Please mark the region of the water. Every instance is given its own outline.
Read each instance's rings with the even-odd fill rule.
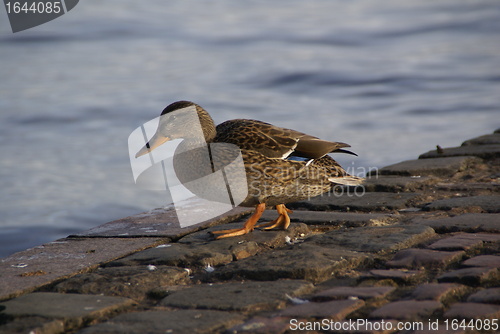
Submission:
[[[465,139],[491,132],[500,126],[500,3],[496,0],[480,1],[432,0],[287,1],[285,8],[283,1],[151,1],[109,0],[104,2],[87,0],[62,17],[39,27],[16,34],[10,32],[5,11],[0,10],[0,149],[0,257],[116,219],[164,205],[169,201],[167,193],[147,193],[134,185],[128,159],[127,137],[136,127],[157,116],[166,105],[180,99],[193,100],[206,108],[217,122],[233,118],[254,118],[303,131],[326,139],[348,142],[359,157],[343,156],[338,161],[356,172],[414,158],[438,144],[444,147],[458,145]]]

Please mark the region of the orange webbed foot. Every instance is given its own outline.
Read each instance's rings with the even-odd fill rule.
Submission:
[[[276,209],[279,214],[278,218],[268,223],[266,223],[260,224],[254,227],[261,228],[268,230],[278,228],[285,230],[289,227],[290,223],[290,218],[287,213],[292,213],[292,210],[288,209],[284,204],[278,204],[280,205],[276,205]]]
[[[237,229],[233,229],[217,231],[212,231],[211,234],[222,234],[218,236],[217,235],[216,239],[220,239],[224,238],[237,236],[244,235],[254,230],[255,225],[260,218],[265,209],[265,202],[257,205],[254,213],[248,219],[244,224],[243,228]]]

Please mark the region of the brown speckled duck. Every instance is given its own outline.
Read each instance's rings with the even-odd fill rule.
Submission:
[[[167,106],[161,114],[161,120],[155,134],[143,148],[137,153],[136,157],[144,155],[169,140],[183,138],[178,150],[194,152],[200,144],[223,143],[236,145],[241,152],[246,176],[242,180],[249,191],[240,206],[256,206],[255,211],[240,229],[218,231],[212,232],[219,235],[217,239],[247,234],[257,227],[267,229],[281,228],[286,230],[290,224],[289,211],[284,204],[313,197],[331,190],[334,185],[360,185],[364,179],[349,175],[328,153],[355,153],[342,149],[351,145],[343,143],[326,141],[294,130],[278,127],[258,120],[238,119],[226,121],[216,126],[211,117],[201,106],[189,101],[178,101]],[[211,170],[200,171],[205,167],[209,168],[210,162],[204,164],[196,153],[188,155],[181,155],[173,161],[175,172],[181,182],[186,184],[202,175],[209,174]],[[193,128],[193,119],[178,112],[187,108],[195,109],[203,132],[202,139],[206,143],[200,143],[200,136],[193,135],[189,129]],[[275,221],[255,226],[267,206],[275,206],[279,216]],[[226,145],[218,145],[219,149],[218,155],[224,157]],[[203,189],[189,189],[203,198]],[[226,153],[234,156],[234,151]],[[176,125],[172,126],[174,119]]]

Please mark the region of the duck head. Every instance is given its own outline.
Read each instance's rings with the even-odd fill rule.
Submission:
[[[156,132],[146,145],[138,151],[135,157],[137,158],[153,150],[168,141],[180,138],[189,141],[199,142],[204,140],[206,144],[210,142],[215,138],[216,132],[215,125],[210,115],[201,106],[189,101],[177,101],[167,106],[161,113],[158,127]]]

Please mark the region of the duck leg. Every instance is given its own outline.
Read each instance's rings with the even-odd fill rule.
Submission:
[[[220,239],[230,237],[243,235],[253,231],[255,225],[260,218],[266,207],[265,202],[257,205],[254,213],[248,219],[244,224],[243,228],[239,229],[233,229],[217,231],[212,231],[211,234],[223,234],[215,238]]]
[[[280,205],[276,205],[276,209],[279,214],[278,218],[268,223],[260,224],[254,227],[262,228],[266,230],[267,230],[279,227],[285,230],[289,227],[290,223],[290,219],[288,215],[288,213],[292,213],[292,210],[288,209],[284,204],[278,204]]]

